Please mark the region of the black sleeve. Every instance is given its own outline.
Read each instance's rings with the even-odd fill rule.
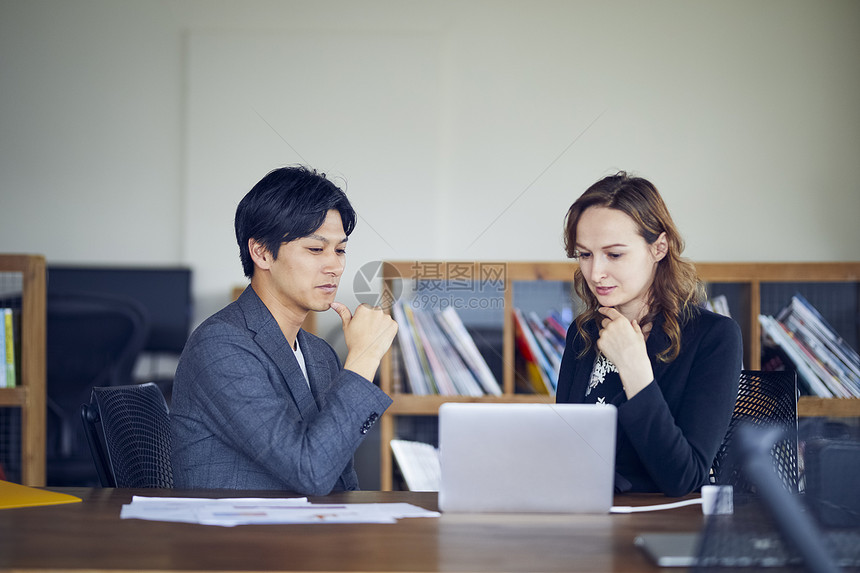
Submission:
[[[737,397],[738,382],[742,361],[742,339],[739,327],[732,319],[711,315],[697,326],[697,333],[682,343],[682,368],[666,370],[671,373],[668,380],[656,380],[619,408],[619,423],[652,479],[663,493],[669,496],[685,495],[706,483],[713,460],[727,430]],[[671,386],[681,389],[678,401],[671,409],[664,396]]]

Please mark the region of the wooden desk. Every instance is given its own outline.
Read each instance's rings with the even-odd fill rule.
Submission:
[[[120,508],[135,494],[153,496],[231,497],[225,492],[185,492],[173,490],[139,490],[68,488],[49,488],[79,496],[84,503],[0,510],[0,570],[31,571],[85,570],[90,571],[138,570],[143,571],[468,571],[472,572],[615,571],[652,571],[657,570],[632,543],[639,532],[697,530],[704,524],[699,505],[664,511],[633,514],[593,515],[465,515],[445,514],[440,518],[411,518],[388,525],[369,524],[279,525],[223,527],[119,519]],[[436,493],[396,492],[352,492],[311,499],[317,502],[406,502],[436,510]],[[674,501],[658,495],[617,496],[616,505],[644,505]],[[240,497],[286,497],[274,492],[232,492]]]

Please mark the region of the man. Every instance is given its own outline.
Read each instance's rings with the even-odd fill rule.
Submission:
[[[359,489],[352,456],[371,426],[392,402],[371,380],[398,330],[396,323],[379,309],[360,304],[353,317],[346,305],[333,301],[344,269],[346,242],[355,225],[355,213],[344,193],[322,175],[302,167],[276,169],[267,175],[243,198],[236,211],[235,229],[244,271],[251,284],[237,300],[203,322],[190,337],[181,356],[174,382],[171,409],[174,481],[177,488],[279,489],[306,495],[323,495],[334,491]],[[348,354],[342,366],[328,343],[300,329],[308,312],[318,312],[333,308],[341,317]]]

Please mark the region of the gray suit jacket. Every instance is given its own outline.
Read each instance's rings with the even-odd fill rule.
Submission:
[[[171,406],[172,460],[176,488],[279,489],[307,495],[323,495],[335,490],[359,489],[353,465],[353,455],[369,429],[391,403],[391,399],[375,385],[359,375],[343,369],[333,349],[323,340],[300,329],[298,335],[310,381],[309,388],[294,354],[274,318],[250,286],[237,300],[203,322],[188,339],[175,375]]]

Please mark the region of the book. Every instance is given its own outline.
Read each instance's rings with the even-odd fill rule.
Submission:
[[[843,383],[833,375],[802,340],[790,329],[783,323],[777,322],[778,325],[785,330],[786,334],[800,352],[801,359],[805,361],[808,367],[828,388],[831,392],[833,396],[843,398],[852,397],[851,393]]]
[[[539,347],[548,361],[551,369],[548,373],[554,391],[557,386],[563,349],[556,346],[551,336],[536,313],[532,312],[526,317],[526,322]]]
[[[473,339],[466,329],[454,307],[448,307],[439,314],[437,319],[451,339],[462,356],[466,364],[480,383],[487,395],[501,395],[502,391],[500,385],[490,369],[486,361],[478,349]]]
[[[16,342],[14,334],[14,328],[13,319],[14,311],[10,308],[4,308],[3,330],[5,331],[5,387],[10,388],[17,386],[16,375]],[[0,345],[0,351],[4,348]]]
[[[772,317],[765,315],[759,315],[759,321],[765,333],[773,343],[780,347],[794,366],[800,379],[801,384],[805,386],[811,395],[822,397],[834,397],[832,393],[807,365],[795,344],[791,340],[787,331]]]
[[[778,320],[782,320],[792,315],[807,324],[811,330],[824,344],[828,349],[836,355],[839,359],[855,376],[860,377],[860,354],[847,343],[806,299],[799,294],[795,294],[788,306],[781,311],[777,317]]]
[[[732,317],[729,310],[728,301],[726,295],[719,295],[708,299],[706,305],[707,309],[711,311],[727,317]]]
[[[549,346],[550,352],[558,358],[559,362],[563,354],[565,345],[564,339],[559,339],[546,324],[546,319],[542,319],[534,312],[530,312],[528,319],[533,331],[539,333]]]
[[[397,339],[406,372],[409,388],[412,394],[419,395],[426,395],[430,393],[424,374],[424,370],[414,335],[414,331],[404,310],[402,302],[400,300],[392,306],[392,314],[398,325]]]
[[[855,390],[860,391],[860,387],[857,387],[855,378],[840,361],[815,335],[799,317],[791,314],[782,322],[800,344],[805,348],[812,359],[820,365],[837,384],[847,384],[853,386]]]
[[[555,388],[551,380],[551,366],[541,350],[537,341],[534,337],[520,309],[514,308],[515,335],[519,340],[518,346],[526,361],[526,365],[535,393],[554,395]]]
[[[542,371],[544,382],[548,384],[550,394],[554,394],[557,386],[558,376],[558,370],[555,365],[555,351],[544,335],[541,329],[540,321],[533,320],[532,316],[536,317],[538,315],[532,313],[526,314],[521,312],[521,317],[524,324],[524,333],[528,342],[532,349],[538,365]],[[561,355],[557,355],[557,361],[560,367]]]
[[[435,311],[421,311],[425,321],[425,332],[430,338],[432,344],[437,351],[437,355],[440,359],[441,363],[453,385],[454,394],[468,396],[482,396],[484,392],[480,385],[464,362],[460,353],[461,349],[456,342],[447,336],[441,327],[439,320],[439,313]]]
[[[560,314],[553,310],[545,319],[545,323],[548,328],[560,342],[563,346],[566,339],[568,327],[564,327],[564,322]]]
[[[417,309],[410,309],[414,321],[413,324],[418,341],[423,349],[435,388],[437,394],[446,395],[456,395],[453,383],[449,377],[433,344],[430,339],[430,334],[425,330],[426,322],[425,317],[422,311]]]
[[[63,504],[81,502],[81,498],[67,494],[22,485],[6,481],[0,480],[0,509],[17,508],[24,507]]]
[[[760,316],[759,320],[767,337],[780,349],[797,372],[800,384],[810,394],[822,397],[860,397],[860,361],[855,350],[849,346],[806,299],[797,293],[775,317]]]
[[[525,369],[525,377],[517,375],[517,384],[523,391],[538,394],[547,394],[546,389],[541,379],[539,371],[531,351],[522,332],[522,328],[514,313],[513,320],[515,331],[515,344],[518,356],[521,360],[516,361],[518,365],[521,364]]]
[[[410,386],[420,391],[414,393],[423,394],[439,394],[438,387],[431,368],[430,363],[424,349],[424,346],[419,334],[414,314],[411,308],[401,302],[400,305],[403,311],[405,318],[405,322],[399,325],[411,339],[418,357],[418,362],[421,369],[411,373],[407,372],[407,376],[411,376],[409,380]]]
[[[403,476],[409,491],[438,491],[441,479],[441,471],[438,450],[430,444],[421,442],[396,439],[391,439],[390,444],[394,458]]]
[[[12,387],[15,383],[7,385],[7,377],[8,377],[6,364],[8,360],[7,352],[6,337],[7,337],[5,323],[5,308],[0,308],[0,351],[2,351],[3,360],[0,366],[0,388]]]
[[[408,383],[413,395],[460,395],[476,397],[487,395],[502,395],[501,386],[490,369],[456,311],[449,307],[442,311],[413,308],[407,301],[399,300],[392,306],[392,314],[398,323],[397,346],[402,357]]]
[[[771,338],[786,355],[792,366],[796,369],[804,387],[813,395],[839,397],[860,397],[860,356],[844,340],[809,302],[801,294],[795,294],[786,306],[781,309],[771,321]],[[822,393],[822,384],[830,394]],[[781,332],[774,325],[779,325]]]
[[[438,393],[444,395],[455,395],[460,394],[455,381],[451,374],[451,367],[448,363],[450,357],[446,348],[435,329],[435,322],[430,313],[414,308],[413,313],[418,331],[428,359],[433,376],[436,381]]]

